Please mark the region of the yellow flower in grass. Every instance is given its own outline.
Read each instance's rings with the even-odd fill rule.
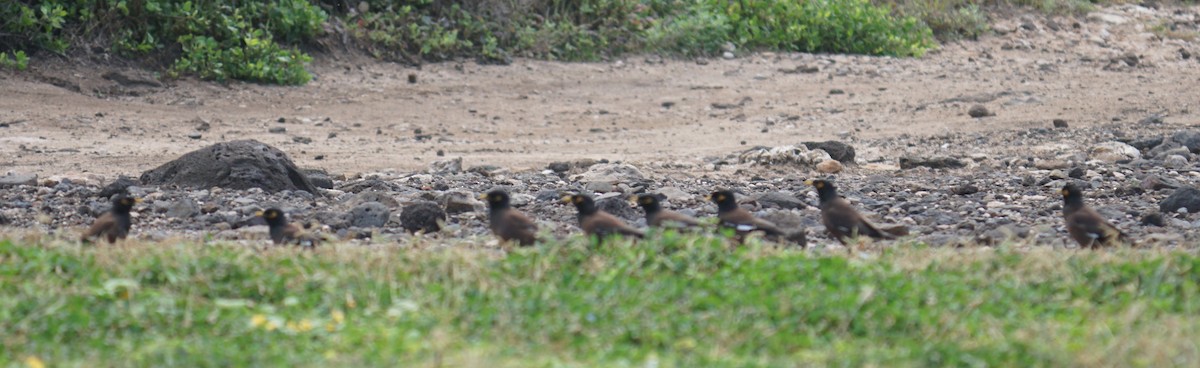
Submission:
[[[304,319],[306,320],[302,320],[298,323],[297,330],[301,332],[307,332],[313,329],[313,324],[310,320]]]
[[[343,312],[335,309],[331,313],[331,317],[334,322],[338,324],[342,324],[344,322],[345,316]]]
[[[26,358],[25,357],[24,362],[28,368],[45,368],[45,363],[39,358],[35,356],[30,356]]]
[[[259,314],[255,314],[257,315],[252,316],[250,320],[250,324],[252,328],[257,328],[262,326],[267,323],[267,319],[265,315]]]

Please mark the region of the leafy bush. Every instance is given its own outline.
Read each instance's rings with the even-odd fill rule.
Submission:
[[[812,52],[828,52],[904,56],[919,56],[934,43],[929,29],[914,18],[893,16],[888,8],[875,5],[866,0],[812,0],[802,2],[776,1],[729,2],[726,12],[735,25],[735,36],[741,44],[759,48]],[[710,0],[714,5],[727,3],[719,0]]]
[[[275,41],[301,44],[318,36],[328,15],[307,0],[285,0],[268,2],[146,0],[134,1],[75,0],[22,0],[0,4],[0,18],[18,20],[0,25],[0,51],[8,49],[37,49],[62,54],[71,46],[70,40],[87,43],[110,39],[112,50],[131,57],[150,56],[166,57],[173,72],[218,80],[235,79],[284,84],[302,84],[312,78],[302,67],[310,58],[294,48],[285,48]]]
[[[25,70],[28,66],[28,58],[23,51],[18,50],[18,51],[13,52],[13,56],[10,60],[8,53],[0,52],[0,67],[1,67],[19,70]]]

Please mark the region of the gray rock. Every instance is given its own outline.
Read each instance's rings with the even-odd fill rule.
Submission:
[[[205,189],[216,187],[231,189],[241,189],[260,188],[265,191],[273,193],[285,190],[300,190],[318,194],[317,189],[285,153],[273,147],[255,140],[241,140],[215,144],[183,155],[177,159],[141,174],[140,183],[151,185],[175,185],[186,188]]]
[[[803,145],[809,149],[819,149],[824,151],[829,154],[830,158],[838,161],[846,165],[855,165],[855,156],[856,154],[854,148],[848,144],[836,141],[814,142],[804,142]]]
[[[481,212],[485,209],[483,203],[473,198],[470,193],[453,191],[444,194],[441,201],[445,210],[448,215],[470,212]]]
[[[184,198],[170,202],[166,207],[165,213],[167,217],[174,218],[190,218],[196,216],[200,211],[199,205],[194,201],[188,198]]]
[[[1053,119],[1052,122],[1053,127],[1056,128],[1065,129],[1069,127],[1069,125],[1067,121],[1063,119]]]
[[[1141,151],[1146,152],[1160,145],[1164,142],[1164,138],[1160,136],[1156,137],[1147,137],[1135,139],[1130,141],[1126,143],[1140,150]]]
[[[757,196],[756,201],[765,208],[796,209],[802,209],[808,207],[806,203],[790,193],[782,192],[768,192]]]
[[[462,158],[458,157],[450,160],[435,161],[431,163],[428,171],[430,174],[443,175],[456,174],[462,172],[463,168],[462,163]]]
[[[1190,187],[1182,187],[1178,189],[1172,194],[1162,201],[1159,206],[1162,213],[1170,213],[1175,212],[1181,208],[1185,209],[1190,213],[1194,213],[1200,210],[1200,188]]]
[[[1189,166],[1187,158],[1181,155],[1168,155],[1163,161],[1163,166],[1172,169],[1183,169]]]
[[[1181,187],[1179,183],[1169,179],[1164,178],[1158,175],[1149,175],[1143,179],[1139,185],[1140,188],[1147,191],[1154,191],[1166,189],[1173,189]]]
[[[441,224],[445,222],[446,218],[446,214],[443,210],[437,203],[423,201],[421,202],[415,202],[404,207],[400,215],[401,226],[407,231],[412,232],[421,231],[427,233],[438,232],[441,228]]]
[[[614,184],[619,183],[627,183],[641,181],[645,180],[645,177],[641,171],[632,165],[624,164],[598,164],[590,166],[587,171],[579,175],[575,176],[574,181],[586,183],[593,182],[605,182]]]
[[[591,182],[587,182],[584,186],[584,190],[595,193],[607,193],[617,191],[617,187],[611,183],[603,181],[595,181]]]
[[[952,194],[959,195],[968,195],[978,193],[980,190],[976,185],[969,183],[953,186],[950,190]]]
[[[122,175],[102,189],[98,195],[100,198],[109,198],[115,194],[126,193],[128,188],[137,184],[135,181],[128,177]]]
[[[333,189],[334,187],[333,181],[329,174],[325,170],[319,169],[305,169],[304,172],[308,179],[315,187],[325,189]]]
[[[1200,130],[1189,130],[1185,131],[1181,131],[1174,133],[1171,137],[1171,141],[1178,143],[1188,149],[1192,153],[1200,153]]]
[[[1145,215],[1141,218],[1140,223],[1145,226],[1165,227],[1166,225],[1165,219],[1161,213],[1153,212]]]
[[[24,185],[32,186],[37,184],[37,180],[38,176],[35,174],[22,174],[17,173],[13,174],[10,174],[0,177],[0,187],[8,187]]]
[[[983,105],[978,104],[970,107],[968,111],[968,115],[974,118],[978,118],[996,115],[990,111]]]
[[[907,156],[899,158],[899,164],[901,169],[911,169],[919,167],[926,167],[934,169],[957,168],[961,168],[967,166],[964,162],[958,159],[950,157],[928,157]]]
[[[374,227],[381,227],[385,226],[390,218],[391,211],[384,204],[377,202],[367,202],[359,205],[351,209],[348,216],[350,226],[367,228]]]
[[[641,213],[631,205],[629,201],[619,196],[602,198],[595,201],[597,207],[601,210],[629,221],[633,221],[640,217],[643,217]]]
[[[571,164],[567,162],[551,162],[546,168],[556,173],[565,173],[571,169]]]
[[[400,208],[400,203],[390,194],[385,192],[367,191],[356,193],[344,202],[349,206],[356,206],[367,203],[374,202],[382,203],[390,209]]]
[[[691,194],[677,187],[664,187],[659,189],[656,193],[663,195],[669,200],[682,200],[691,197]]]
[[[562,196],[561,192],[557,190],[541,190],[536,193],[535,197],[536,201],[541,202],[555,202],[561,200]]]
[[[527,205],[533,202],[536,198],[531,195],[520,193],[510,194],[510,205],[514,207],[522,207]]]

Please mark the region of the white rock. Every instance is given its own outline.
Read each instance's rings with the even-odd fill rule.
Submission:
[[[1092,159],[1112,163],[1137,159],[1141,157],[1140,151],[1130,145],[1120,142],[1110,141],[1098,144],[1092,147],[1089,151],[1089,157]]]
[[[1168,168],[1175,169],[1181,169],[1185,168],[1189,165],[1187,158],[1181,155],[1170,155],[1164,159],[1163,165]]]
[[[1109,13],[1099,12],[1094,12],[1087,15],[1087,17],[1089,20],[1102,22],[1117,25],[1126,23],[1130,20],[1123,16],[1118,15]]]

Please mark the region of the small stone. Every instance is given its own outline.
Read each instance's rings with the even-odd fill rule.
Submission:
[[[843,166],[839,161],[830,159],[822,162],[816,165],[817,171],[826,174],[832,174],[841,172],[843,170]]]
[[[334,187],[333,180],[326,171],[318,169],[307,169],[303,170],[308,179],[315,187],[325,189],[333,189]]]
[[[1061,160],[1043,160],[1039,159],[1034,161],[1034,167],[1041,170],[1052,170],[1065,169],[1069,167],[1069,163],[1065,161]]]
[[[410,73],[409,75],[408,73],[407,79],[408,83],[412,84],[416,84],[418,81],[418,77],[416,74]]]
[[[830,95],[840,95],[845,94],[845,91],[841,89],[831,89],[829,92]]]
[[[1006,205],[1002,202],[998,201],[988,201],[985,206],[988,208],[1000,208],[1005,206]]]
[[[351,209],[349,213],[349,221],[351,226],[367,228],[372,227],[380,227],[385,226],[390,218],[390,210],[384,204],[377,202],[368,202],[359,205]]]
[[[483,209],[483,203],[473,198],[469,193],[461,192],[447,192],[442,201],[446,212],[449,215],[478,211]]]
[[[37,184],[38,175],[34,174],[10,174],[0,177],[0,188],[24,185],[33,186]]]
[[[757,197],[756,201],[765,208],[796,209],[802,209],[808,207],[806,203],[790,193],[782,192],[767,192]]]
[[[585,184],[584,189],[587,191],[595,193],[606,193],[613,192],[617,190],[616,186],[611,183],[602,181],[593,181]]]
[[[934,169],[957,168],[967,167],[965,163],[955,158],[947,157],[929,157],[907,156],[899,158],[899,164],[901,169],[912,169],[918,167],[926,167]]]
[[[1163,166],[1167,168],[1174,169],[1183,169],[1188,167],[1188,161],[1186,157],[1179,155],[1168,155],[1163,161]]]
[[[990,116],[994,116],[994,113],[988,110],[984,105],[977,104],[970,107],[968,111],[968,116],[975,118],[980,118]]]
[[[439,205],[433,202],[426,202],[422,201],[413,203],[403,208],[400,217],[402,227],[407,231],[412,232],[422,231],[426,233],[438,232],[441,228],[441,224],[445,222],[446,218],[446,214]]]
[[[1169,213],[1178,211],[1182,209],[1188,212],[1195,212],[1200,211],[1200,188],[1190,187],[1182,187],[1178,189],[1160,203],[1160,211],[1164,213]]]
[[[845,165],[855,165],[855,150],[851,145],[837,141],[822,141],[824,142],[809,141],[802,144],[810,150],[824,150],[832,159],[836,160]]]
[[[596,206],[601,210],[608,213],[621,218],[632,221],[642,217],[642,215],[640,211],[631,206],[629,201],[621,196],[614,196],[612,197],[602,198],[595,201]]]
[[[567,162],[551,162],[546,168],[556,173],[563,173],[569,171],[571,167],[571,164]]]
[[[658,190],[657,193],[663,195],[669,200],[682,200],[691,197],[689,193],[677,187],[663,187]]]
[[[280,134],[285,133],[287,131],[285,127],[272,127],[268,129],[268,133],[276,134]]]
[[[977,193],[981,190],[973,184],[967,183],[969,184],[964,184],[955,186],[951,188],[951,193],[958,195],[968,195]]]
[[[1058,128],[1063,129],[1069,128],[1069,126],[1066,120],[1062,119],[1053,119],[1052,123],[1054,128]]]
[[[734,59],[735,57],[734,53],[730,52],[723,52],[722,55],[723,58],[728,59]]]
[[[202,138],[202,135],[198,133],[194,133],[190,134],[187,134],[186,137],[193,140],[198,140]]]
[[[1140,223],[1146,226],[1153,226],[1162,227],[1166,226],[1165,220],[1161,213],[1149,213],[1141,218]]]
[[[295,143],[304,144],[311,144],[313,140],[311,138],[307,137],[298,136],[294,136],[291,140]]]
[[[1067,177],[1077,179],[1083,178],[1087,172],[1084,168],[1080,167],[1074,167],[1067,173]]]
[[[166,216],[170,218],[184,218],[182,219],[190,218],[196,215],[201,211],[199,207],[192,199],[184,198],[170,203],[166,206]]]
[[[1141,158],[1141,153],[1134,147],[1124,143],[1115,141],[1110,141],[1097,144],[1089,149],[1089,156],[1091,159],[1103,161],[1111,163],[1123,163],[1131,161],[1135,159]]]

